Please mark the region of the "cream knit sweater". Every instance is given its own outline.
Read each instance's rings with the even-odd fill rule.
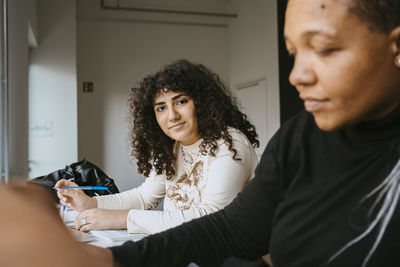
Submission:
[[[176,169],[177,175],[168,180],[162,175],[157,175],[153,172],[139,187],[117,194],[96,197],[98,204],[98,208],[107,209],[130,210],[127,219],[127,228],[129,233],[140,233],[151,234],[168,229],[188,221],[214,212],[224,207],[232,201],[254,175],[254,171],[258,161],[255,151],[244,134],[233,128],[228,129],[232,137],[233,145],[241,161],[232,159],[233,154],[222,139],[218,140],[218,149],[215,156],[201,155],[199,149],[202,139],[191,145],[187,146],[180,144],[176,145],[177,161]],[[149,210],[155,207],[164,197],[164,204],[163,211]]]

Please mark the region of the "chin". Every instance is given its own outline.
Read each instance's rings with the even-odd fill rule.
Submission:
[[[175,140],[181,142],[185,142],[186,140],[186,135],[182,134],[183,135],[175,135],[174,141]]]

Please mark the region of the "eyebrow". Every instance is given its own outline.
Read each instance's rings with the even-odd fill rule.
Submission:
[[[317,35],[320,35],[332,40],[337,39],[334,35],[325,31],[319,30],[311,30],[313,31],[308,31],[303,34],[302,33],[301,39],[309,39]],[[289,40],[290,42],[290,39],[286,36],[284,36],[284,38],[285,42]]]
[[[175,100],[183,96],[187,96],[184,94],[179,94],[177,95],[172,97],[171,100]],[[162,102],[158,102],[154,104],[154,106],[159,105],[165,104],[167,102],[163,101]]]
[[[310,38],[316,35],[321,35],[329,39],[336,39],[334,35],[331,33],[324,31],[319,30],[315,30],[313,31],[309,31],[304,34],[304,37],[306,37]]]

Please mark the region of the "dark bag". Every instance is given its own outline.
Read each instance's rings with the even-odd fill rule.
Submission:
[[[57,182],[62,179],[68,179],[74,182],[80,186],[107,186],[109,190],[83,190],[87,195],[91,197],[98,195],[105,195],[109,194],[120,193],[112,178],[108,177],[102,170],[92,163],[84,159],[84,160],[77,162],[65,167],[64,169],[58,170],[47,175],[38,177],[33,179],[28,182],[32,183],[39,184],[49,187],[53,193],[57,202],[58,202],[58,198],[56,192],[53,188]]]

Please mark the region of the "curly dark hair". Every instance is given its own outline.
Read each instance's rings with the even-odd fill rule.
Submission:
[[[222,137],[229,146],[229,150],[233,152],[233,158],[238,161],[237,153],[232,144],[232,138],[228,131],[228,126],[235,128],[245,134],[254,147],[259,147],[258,136],[254,126],[248,121],[247,116],[240,111],[235,99],[221,80],[219,76],[203,65],[193,63],[187,60],[179,60],[166,66],[157,73],[148,75],[133,88],[128,101],[130,109],[131,140],[132,154],[137,160],[138,171],[148,177],[152,167],[158,175],[164,173],[169,180],[175,173],[174,166],[175,155],[173,149],[175,141],[166,135],[157,123],[153,105],[156,95],[162,91],[176,91],[183,92],[193,99],[198,123],[199,135],[203,140],[200,146],[200,151],[204,156],[207,152],[214,157],[218,146],[216,141]]]

